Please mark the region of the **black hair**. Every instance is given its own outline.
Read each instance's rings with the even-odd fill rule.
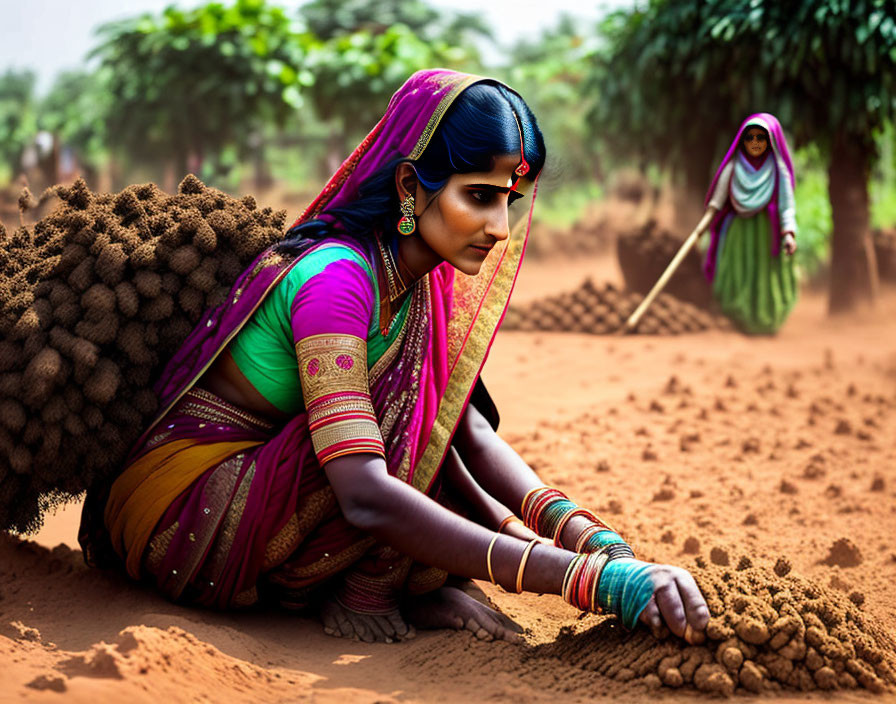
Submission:
[[[543,137],[532,112],[521,97],[501,84],[489,81],[474,84],[459,95],[446,112],[427,147],[419,159],[398,158],[389,162],[360,185],[358,198],[342,207],[324,211],[337,221],[339,230],[358,240],[367,240],[377,232],[387,232],[394,228],[399,216],[398,197],[395,185],[395,170],[402,161],[410,161],[414,166],[421,185],[429,192],[436,192],[444,186],[452,174],[491,171],[497,156],[519,153],[522,133],[523,152],[530,169],[525,177],[533,181],[544,165],[546,154]],[[332,234],[335,226],[321,218],[292,227],[277,249],[285,253],[298,254],[314,242]]]

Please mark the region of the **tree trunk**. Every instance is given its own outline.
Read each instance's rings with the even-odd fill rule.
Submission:
[[[704,211],[703,202],[712,177],[713,155],[711,145],[707,139],[702,142],[692,145],[688,152],[688,158],[684,161],[681,173],[681,192],[676,207],[675,228],[682,237],[686,237],[698,223]]]
[[[256,191],[260,193],[269,190],[274,184],[274,180],[269,163],[266,157],[266,151],[263,144],[253,149],[254,183],[254,187]]]
[[[834,136],[832,155],[828,170],[829,180],[829,197],[832,209],[833,229],[831,259],[831,277],[829,295],[829,314],[846,312],[874,302],[878,287],[876,260],[870,230],[868,183],[870,168],[870,153],[860,140],[841,130]]]

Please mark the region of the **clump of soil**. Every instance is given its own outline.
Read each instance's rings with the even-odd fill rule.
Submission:
[[[655,220],[649,220],[643,227],[618,236],[617,242],[617,256],[627,289],[643,295],[647,294],[669,264],[684,242],[684,238],[660,227]],[[703,274],[701,258],[696,249],[692,249],[671,278],[665,290],[677,298],[702,308],[708,308],[711,302],[711,288]]]
[[[221,304],[238,275],[258,253],[281,238],[286,212],[258,209],[251,195],[239,200],[206,186],[193,176],[186,177],[175,195],[164,194],[153,184],[131,186],[116,194],[91,193],[84,181],[53,189],[62,204],[31,227],[18,227],[10,236],[0,225],[0,528],[26,532],[38,528],[45,508],[80,493],[94,481],[113,472],[158,407],[151,387],[163,364],[182,343],[205,311]]]
[[[840,538],[831,545],[829,552],[825,559],[820,562],[829,566],[850,567],[854,567],[862,564],[862,557],[858,548],[852,541],[847,538]]]
[[[589,278],[575,291],[534,301],[524,306],[510,308],[503,323],[504,329],[530,331],[537,330],[563,332],[579,332],[595,334],[610,334],[618,331],[643,298],[640,294],[618,290],[611,282],[598,287]],[[679,334],[717,328],[730,329],[730,323],[722,316],[712,314],[666,293],[660,293],[639,322],[635,332],[646,334]]]
[[[555,642],[535,649],[539,656],[557,658],[569,664],[623,681],[640,681],[648,687],[685,687],[728,697],[739,691],[758,692],[865,689],[877,693],[896,689],[896,664],[893,660],[893,643],[886,633],[862,614],[854,600],[800,577],[741,561],[737,569],[709,566],[692,571],[707,600],[712,615],[705,645],[693,646],[673,637],[658,642],[642,629],[627,634],[613,618],[603,618],[593,629],[580,633],[564,630]]]

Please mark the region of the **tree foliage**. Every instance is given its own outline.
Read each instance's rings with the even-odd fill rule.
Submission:
[[[462,70],[478,70],[481,62],[472,37],[488,33],[477,15],[440,12],[417,0],[316,0],[301,8],[300,15],[315,40],[307,52],[304,66],[302,91],[314,107],[316,113],[330,128],[328,170],[334,168],[339,154],[343,156],[380,117],[392,93],[415,71],[434,66],[446,66]]]
[[[0,78],[0,162],[8,171],[10,177],[15,177],[20,169],[22,156],[27,145],[32,142],[37,131],[37,117],[35,100],[35,73],[27,70],[7,70]]]
[[[107,116],[114,110],[97,74],[84,71],[66,71],[57,77],[48,94],[40,100],[38,127],[51,133],[62,143],[73,152],[79,163],[90,173],[95,173],[100,166],[100,162],[107,156],[107,141],[106,124]]]
[[[100,58],[108,93],[115,107],[108,115],[108,142],[141,162],[175,161],[183,172],[188,155],[214,159],[228,146],[242,153],[249,152],[252,134],[266,122],[281,123],[299,99],[295,85],[304,54],[304,43],[283,10],[262,0],[237,0],[230,7],[215,2],[186,12],[171,6],[158,17],[149,16],[101,27],[102,42],[92,54]]]
[[[442,12],[419,0],[314,0],[302,6],[300,13],[310,32],[324,41],[364,30],[374,35],[383,33],[395,25],[403,25],[423,41],[451,41],[461,45],[476,36],[491,37],[492,33],[480,15],[474,13]]]
[[[644,9],[613,13],[600,27],[608,43],[596,57],[589,79],[590,93],[595,97],[590,115],[590,124],[612,138],[604,140],[607,148],[620,156],[635,153],[665,164],[684,164],[708,142],[717,153],[746,115],[763,110],[776,114],[799,144],[814,141],[829,151],[833,132],[842,129],[871,149],[874,134],[896,111],[896,18],[890,0],[799,0],[783,3],[772,0],[652,0]]]
[[[550,161],[547,177],[553,177],[562,183],[590,181],[604,177],[595,138],[585,119],[588,107],[582,97],[589,66],[589,56],[594,50],[594,34],[568,16],[563,16],[555,26],[545,29],[536,39],[517,43],[509,53],[507,70],[502,72],[508,83],[524,96],[538,118],[540,126],[545,136]]]
[[[892,0],[711,0],[695,3],[685,0],[652,0],[643,10],[613,14],[602,26],[609,43],[596,62],[589,81],[596,98],[590,117],[593,126],[614,137],[606,146],[620,154],[629,151],[684,170],[692,201],[712,163],[741,120],[751,112],[773,112],[799,144],[811,141],[818,145],[829,164],[829,191],[834,221],[831,308],[851,307],[860,299],[874,297],[873,253],[869,253],[867,180],[875,152],[875,133],[896,114],[896,15]]]

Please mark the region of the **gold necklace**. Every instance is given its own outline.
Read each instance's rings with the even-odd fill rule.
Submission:
[[[377,236],[376,240],[382,263],[382,269],[385,273],[386,295],[380,294],[380,313],[379,327],[383,336],[388,336],[398,317],[397,312],[393,316],[392,304],[406,292],[407,288],[390,248],[384,245],[381,238]]]
[[[390,304],[396,300],[406,292],[407,286],[402,277],[399,269],[390,248],[384,245],[381,238],[377,237],[377,242],[386,275],[389,299]]]

